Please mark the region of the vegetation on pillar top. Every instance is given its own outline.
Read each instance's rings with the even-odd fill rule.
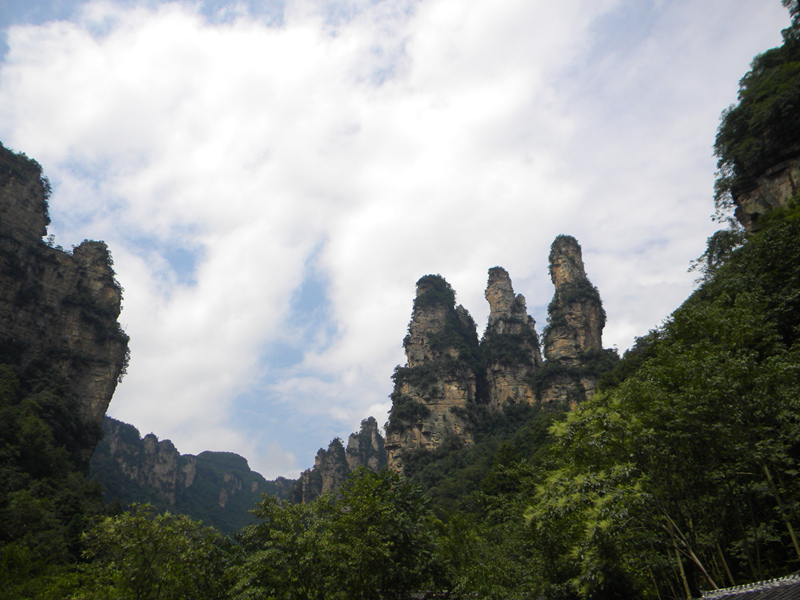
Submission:
[[[431,351],[441,359],[452,358],[457,362],[476,370],[480,368],[480,359],[478,345],[477,329],[473,319],[463,307],[455,305],[456,295],[451,285],[441,275],[425,275],[417,281],[417,289],[412,317],[412,323],[420,317],[420,311],[433,307],[442,307],[445,312],[445,320],[441,329],[425,332]],[[409,324],[409,335],[403,340],[406,350],[411,340],[411,324]],[[452,370],[453,360],[447,360],[441,367],[447,370]]]
[[[599,315],[599,326],[601,330],[604,326],[606,321],[606,314],[603,308],[599,292],[591,283],[586,275],[582,255],[581,246],[574,237],[562,234],[556,237],[551,247],[549,258],[549,272],[556,289],[554,296],[548,307],[548,323],[544,329],[543,336],[545,345],[555,329],[567,325],[567,315],[570,305],[577,303],[593,303],[600,307]]]
[[[450,284],[440,275],[429,274],[422,277],[416,282],[417,292],[414,302],[414,312],[422,308],[438,305],[450,308],[455,306],[455,292]]]

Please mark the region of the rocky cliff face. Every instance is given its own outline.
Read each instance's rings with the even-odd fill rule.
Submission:
[[[379,472],[387,466],[387,456],[385,448],[385,441],[380,432],[378,424],[374,417],[369,417],[362,421],[360,432],[351,434],[349,438],[346,453],[346,458],[349,471],[354,471],[363,466],[375,472]]]
[[[231,533],[254,521],[248,511],[259,501],[261,494],[265,493],[283,498],[287,496],[295,482],[282,478],[268,482],[258,473],[251,471],[246,460],[239,455],[223,452],[204,452],[196,456],[180,454],[170,440],[160,440],[152,432],[141,438],[136,428],[106,416],[103,422],[104,435],[91,460],[90,476],[97,478],[104,488],[107,501],[118,500],[124,505],[134,502],[149,502],[162,509],[182,513],[216,527],[224,533]]]
[[[327,450],[321,449],[317,453],[314,467],[303,472],[288,498],[293,502],[309,502],[326,493],[335,493],[350,473],[362,467],[378,472],[387,466],[387,455],[383,438],[380,433],[377,421],[372,417],[362,420],[360,432],[350,435],[346,449],[340,439],[336,438],[330,444]]]
[[[81,448],[70,448],[80,466],[87,465],[97,441],[102,421],[118,381],[127,363],[128,338],[117,322],[121,306],[122,291],[115,279],[110,255],[105,243],[85,241],[71,253],[47,245],[43,240],[49,220],[47,213],[48,184],[37,162],[11,152],[0,145],[0,362],[11,364],[25,372],[45,371],[62,379],[65,387],[75,396],[77,416],[88,433]]]
[[[521,295],[515,295],[509,275],[502,267],[496,267],[489,270],[489,277],[485,296],[491,308],[487,327],[481,342],[481,349],[486,368],[488,403],[493,409],[499,409],[507,402],[516,403],[521,402],[533,404],[535,399],[532,383],[533,376],[542,365],[542,359],[539,346],[539,339],[535,329],[535,321],[527,313],[525,298]]]
[[[797,156],[781,162],[769,168],[760,176],[755,178],[754,187],[747,190],[734,194],[733,198],[736,206],[735,216],[749,233],[758,230],[758,219],[772,210],[786,205],[800,191],[800,157]]]
[[[134,501],[126,498],[126,489],[121,487],[119,479],[128,482],[158,502],[174,507],[182,492],[193,484],[197,473],[197,457],[189,455],[182,456],[170,440],[160,441],[152,432],[141,438],[137,429],[130,425],[108,417],[103,420],[104,437],[92,457],[90,474],[97,477],[106,489],[107,499],[119,499],[124,502]]]
[[[551,279],[555,287],[555,295],[548,308],[548,325],[544,334],[544,346],[545,368],[537,376],[538,398],[542,406],[550,408],[574,407],[578,402],[590,398],[597,386],[598,374],[592,367],[602,356],[602,331],[605,324],[605,315],[598,291],[590,282],[586,275],[580,246],[575,238],[568,236],[558,236],[552,245],[549,259]]]
[[[335,492],[345,480],[350,471],[344,446],[339,438],[335,438],[330,444],[327,450],[320,448],[315,458],[315,463],[313,467],[303,472],[289,497],[292,502],[299,503],[304,503],[312,501],[325,493]]]
[[[434,450],[449,437],[455,437],[468,443],[472,441],[467,424],[466,411],[469,405],[475,402],[484,386],[484,369],[481,360],[475,324],[466,309],[455,305],[455,294],[449,284],[439,275],[428,275],[417,281],[417,290],[412,317],[404,344],[408,366],[397,368],[393,376],[395,387],[392,396],[392,407],[386,429],[386,446],[390,469],[402,470],[402,452],[418,450]]]

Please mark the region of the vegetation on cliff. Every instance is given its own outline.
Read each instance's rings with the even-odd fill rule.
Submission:
[[[485,379],[475,323],[465,309],[455,304],[455,292],[447,281],[439,275],[426,275],[419,279],[409,331],[404,340],[404,347],[409,358],[409,366],[404,367],[398,366],[392,376],[395,386],[391,396],[392,404],[386,429],[386,434],[401,434],[421,424],[431,413],[430,409],[420,398],[445,396],[446,392],[443,380],[473,381],[476,388],[475,395],[480,396],[485,386]]]
[[[489,365],[496,363],[503,366],[511,367],[520,366],[533,367],[537,366],[535,355],[531,352],[532,348],[539,348],[539,338],[534,330],[526,328],[517,333],[507,333],[499,334],[494,331],[488,331],[482,340],[480,347],[485,363]]]
[[[300,474],[300,478],[295,482],[286,498],[293,503],[307,503],[328,492],[336,493],[348,476],[362,467],[377,472],[386,468],[388,459],[384,439],[380,433],[377,421],[371,416],[361,422],[360,431],[350,434],[346,450],[341,439],[337,438],[331,441],[327,450],[320,448],[316,456],[314,466]],[[281,496],[268,491],[269,495]]]
[[[224,534],[230,534],[255,521],[249,511],[265,492],[284,499],[295,482],[281,478],[270,482],[250,469],[246,459],[236,454],[225,452],[203,452],[196,456],[180,454],[169,440],[160,441],[152,434],[141,438],[139,431],[131,425],[106,417],[103,422],[104,437],[97,447],[90,463],[89,476],[101,484],[108,502],[119,502],[122,506],[147,503],[160,510],[180,513],[217,529]]]
[[[603,381],[594,397],[562,417],[520,405],[494,415],[475,415],[475,445],[426,455],[406,463],[407,476],[361,471],[347,481],[338,497],[326,494],[307,504],[290,505],[266,497],[255,511],[260,523],[246,528],[235,543],[183,518],[159,516],[145,508],[99,520],[75,546],[75,562],[45,576],[22,570],[21,547],[36,548],[34,539],[4,540],[2,552],[5,588],[16,598],[97,597],[148,598],[390,598],[421,590],[447,591],[453,598],[695,598],[702,591],[795,572],[799,561],[800,426],[800,208],[785,208],[764,218],[762,229],[732,253],[663,326],[640,339]],[[22,518],[22,507],[6,503],[6,518]]]
[[[714,147],[718,162],[718,169],[715,198],[718,210],[725,211],[733,206],[733,196],[755,186],[755,179],[768,168],[800,152],[800,11],[795,0],[783,0],[793,16],[791,26],[783,31],[784,44],[756,56],[752,62],[751,69],[740,81],[738,103],[728,108],[723,114]]]
[[[800,323],[797,295],[800,288],[800,218],[795,210],[773,215],[770,226],[751,239],[678,309],[657,335],[651,334],[646,350],[636,349],[619,367],[625,371],[629,359],[636,365],[625,377],[613,381],[551,431],[555,437],[553,460],[526,513],[531,525],[556,552],[563,571],[559,585],[583,596],[621,588],[645,597],[659,595],[673,597],[793,572],[800,557],[794,528],[800,517],[795,473],[800,465],[800,446],[796,434],[800,419],[800,360],[796,329]]]
[[[0,165],[0,177],[11,175],[22,182],[32,179],[38,181],[43,193],[42,197],[43,203],[43,223],[45,227],[50,224],[49,210],[49,206],[48,202],[52,193],[52,187],[50,181],[44,174],[41,164],[37,161],[29,157],[23,152],[17,153],[9,150],[0,142],[0,151],[7,160],[3,161]]]

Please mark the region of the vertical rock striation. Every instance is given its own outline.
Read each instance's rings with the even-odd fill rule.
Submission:
[[[437,450],[448,440],[458,446],[473,443],[473,432],[485,410],[500,411],[507,405],[518,403],[537,404],[547,409],[564,410],[591,396],[596,387],[599,374],[614,359],[602,347],[601,335],[605,317],[598,293],[586,277],[579,244],[573,237],[559,236],[551,247],[550,270],[556,293],[549,307],[549,323],[544,338],[545,357],[543,361],[534,319],[527,314],[525,297],[515,294],[509,274],[501,267],[490,268],[485,296],[491,308],[487,327],[479,346],[474,322],[462,306],[455,307],[455,294],[447,282],[438,275],[429,275],[419,279],[409,331],[404,341],[407,365],[395,369],[391,409],[386,429],[386,446],[390,468],[402,471],[406,453]]]
[[[450,437],[471,443],[471,434],[467,428],[466,411],[469,404],[475,401],[485,382],[475,324],[467,311],[461,306],[455,307],[455,293],[449,284],[439,275],[426,275],[417,282],[417,291],[408,334],[404,340],[407,366],[397,367],[393,376],[395,387],[391,396],[392,406],[386,428],[386,446],[390,468],[402,471],[402,453],[417,450],[434,450]]]
[[[346,451],[346,459],[350,473],[363,466],[375,472],[379,472],[387,466],[387,456],[385,448],[385,441],[380,433],[378,424],[375,418],[371,416],[361,422],[361,432],[350,434]]]
[[[327,450],[320,448],[315,458],[315,463],[313,467],[303,472],[294,487],[290,496],[291,501],[297,503],[304,503],[312,501],[325,493],[331,493],[336,491],[344,481],[349,473],[349,468],[346,452],[341,439],[335,438],[329,445]]]
[[[42,242],[49,220],[47,209],[49,185],[36,162],[8,150],[0,145],[0,362],[13,365],[27,373],[45,372],[64,381],[65,402],[74,402],[74,410],[85,432],[80,447],[69,448],[79,466],[86,467],[100,435],[102,420],[127,361],[128,338],[117,322],[121,306],[122,290],[115,279],[110,255],[105,243],[85,241],[70,254]]]
[[[527,313],[525,298],[521,294],[515,296],[509,275],[502,267],[496,267],[489,270],[489,276],[485,296],[490,306],[490,313],[487,327],[481,342],[481,349],[486,368],[488,403],[492,409],[501,409],[506,402],[515,403],[522,402],[532,404],[536,401],[532,385],[533,374],[543,365],[539,345],[539,339],[535,329],[535,321]]]
[[[537,377],[538,398],[542,406],[561,409],[574,406],[578,402],[590,398],[596,388],[598,377],[591,367],[602,354],[602,331],[605,324],[605,315],[598,291],[590,282],[585,272],[581,249],[576,239],[570,236],[561,235],[556,238],[551,247],[550,258],[550,275],[555,288],[555,295],[548,308],[548,324],[544,333],[544,349],[545,367]]]
[[[386,446],[389,468],[400,471],[416,462],[414,453],[450,447],[458,447],[472,443],[489,411],[500,411],[510,404],[526,403],[550,410],[565,410],[590,397],[596,388],[599,375],[613,366],[616,356],[614,351],[602,349],[602,334],[605,318],[598,291],[587,278],[578,241],[568,236],[558,236],[551,247],[550,272],[556,293],[548,308],[549,315],[544,337],[544,361],[533,318],[527,314],[525,297],[515,294],[509,274],[501,267],[490,268],[485,295],[491,309],[483,340],[478,344],[475,324],[464,307],[455,305],[455,293],[447,282],[439,275],[427,275],[418,281],[412,316],[404,343],[407,365],[395,369],[391,409],[386,429]]]

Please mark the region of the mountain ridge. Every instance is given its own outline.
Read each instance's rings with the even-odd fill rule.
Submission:
[[[270,481],[250,468],[247,459],[235,453],[207,451],[195,455],[181,454],[169,439],[160,440],[151,432],[142,437],[136,427],[106,416],[103,422],[104,436],[91,459],[89,475],[103,486],[107,502],[117,501],[124,506],[133,503],[149,503],[160,509],[181,513],[215,527],[225,534],[230,534],[255,521],[249,512],[264,493],[283,499],[290,494],[295,481],[281,477]]]

